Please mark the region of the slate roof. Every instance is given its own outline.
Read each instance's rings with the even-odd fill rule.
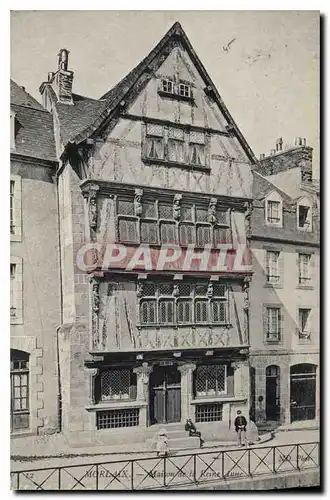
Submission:
[[[17,105],[37,109],[35,110],[45,111],[42,105],[36,100],[25,90],[21,87],[14,81],[11,78],[10,83],[10,102]]]
[[[53,116],[47,111],[31,96],[24,90],[18,86],[15,82],[11,80],[11,100],[10,107],[15,113],[15,154],[46,160],[57,161],[56,155],[53,124]]]
[[[253,186],[252,191],[253,195],[253,199],[258,200],[262,200],[272,191],[277,191],[281,196],[284,202],[291,203],[293,202],[290,196],[260,174],[254,171],[253,174]]]

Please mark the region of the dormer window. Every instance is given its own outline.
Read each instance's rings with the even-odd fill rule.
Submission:
[[[312,231],[312,201],[305,197],[305,198],[300,199],[298,204],[297,205],[297,225],[298,229],[304,230],[307,231]]]
[[[174,92],[174,82],[170,80],[166,79],[163,79],[162,82],[162,91],[168,93],[173,94]]]
[[[309,226],[309,216],[308,218],[310,207],[304,206],[299,206],[298,209],[298,222],[299,228],[305,228]]]
[[[280,221],[280,202],[276,201],[268,201],[267,212],[267,221],[270,223],[279,223]]]
[[[282,199],[279,193],[275,190],[269,193],[265,201],[265,216],[266,224],[276,227],[282,227],[283,221],[283,204]]]
[[[185,97],[191,97],[191,87],[188,85],[181,83],[179,85],[179,95]]]

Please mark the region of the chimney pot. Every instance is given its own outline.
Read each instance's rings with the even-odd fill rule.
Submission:
[[[260,153],[260,160],[261,160],[265,158],[265,154],[264,153]]]
[[[52,81],[54,77],[54,72],[49,72],[48,75],[48,82],[52,82]]]
[[[276,151],[275,149],[271,149],[270,154],[273,155],[277,152]]]
[[[276,141],[276,151],[282,151],[283,142],[282,138],[278,138]]]
[[[59,70],[62,69],[66,71],[67,71],[68,67],[68,59],[69,51],[66,49],[61,49],[58,54],[59,59],[58,62],[58,68]]]

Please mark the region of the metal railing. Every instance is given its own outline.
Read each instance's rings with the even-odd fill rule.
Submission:
[[[319,469],[319,442],[310,442],[305,443],[233,449],[229,450],[213,451],[172,455],[164,457],[138,458],[98,463],[86,463],[82,464],[15,471],[11,471],[11,489],[16,490],[110,490],[115,491],[122,490],[177,489],[183,486],[196,486],[210,482],[253,478],[265,475],[277,475],[288,472],[304,472],[309,469]]]

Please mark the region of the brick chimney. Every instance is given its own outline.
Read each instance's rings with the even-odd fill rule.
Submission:
[[[255,165],[254,170],[265,176],[276,175],[294,168],[300,168],[300,180],[303,182],[310,182],[312,179],[312,169],[313,149],[309,146],[306,145],[306,138],[300,137],[296,137],[293,146],[286,145],[284,149],[282,138],[276,139],[276,150],[272,149],[269,156],[260,155],[259,162]]]
[[[39,90],[43,97],[44,105],[49,110],[49,104],[47,101],[47,92],[46,90],[48,86],[52,87],[57,97],[57,101],[69,105],[73,104],[72,95],[72,91],[73,79],[74,75],[73,71],[68,70],[68,61],[69,51],[66,49],[61,49],[58,54],[58,67],[56,72],[48,72],[48,81],[41,84]]]
[[[282,151],[283,143],[283,142],[282,138],[278,138],[276,141],[276,152]]]

